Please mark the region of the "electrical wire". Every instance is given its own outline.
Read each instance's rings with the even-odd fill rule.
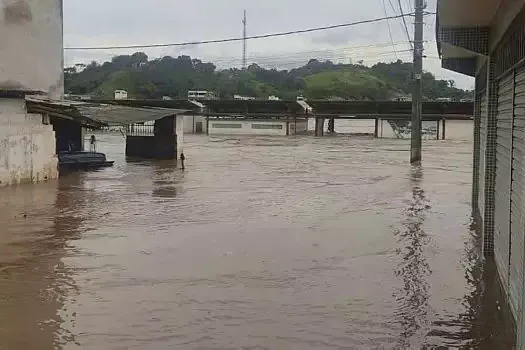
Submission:
[[[413,48],[412,41],[409,32],[407,24],[405,18],[405,16],[402,4],[401,5],[401,0],[397,0],[398,2],[400,12],[406,34],[411,48]]]
[[[391,21],[387,20],[387,26],[391,42],[392,42],[392,46],[394,53],[396,56],[397,59],[397,52],[394,43],[391,29],[390,22]],[[385,0],[380,0],[382,4],[385,16],[386,17],[388,17],[388,13],[386,7]]]
[[[237,42],[237,41],[267,38],[287,36],[298,34],[314,32],[354,26],[372,23],[393,19],[403,18],[411,14],[402,14],[400,15],[383,17],[374,19],[365,20],[354,22],[313,28],[283,32],[249,36],[245,38],[241,37],[199,41],[161,44],[131,45],[116,46],[80,47],[67,47],[63,50],[100,50],[123,49],[150,48],[163,47],[185,46],[218,43]]]

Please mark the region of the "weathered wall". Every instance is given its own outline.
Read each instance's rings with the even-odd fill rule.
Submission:
[[[11,97],[14,90],[26,93],[38,93],[53,99],[60,99],[63,95],[63,57],[62,0],[1,0],[0,5],[0,186],[28,182],[35,182],[58,177],[55,136],[52,126],[43,124],[41,115],[26,114],[24,99],[16,100],[3,98],[10,92]]]
[[[206,121],[206,117],[201,115],[194,115],[192,116],[184,116],[184,133],[189,134],[200,133],[204,133],[204,135],[207,131],[206,129],[207,125]],[[199,131],[199,122],[200,124],[201,129]]]
[[[473,136],[474,120],[446,120],[445,127],[445,140],[456,140],[473,141]],[[440,133],[442,133],[442,123],[440,126]]]
[[[0,8],[0,90],[40,91],[52,98],[60,98],[63,94],[63,47],[62,0],[1,0]]]
[[[180,154],[183,150],[183,130],[184,124],[183,116],[175,117],[171,116],[154,121],[154,135],[128,135],[126,139],[126,155],[129,157],[134,157],[154,159],[177,159]]]
[[[307,132],[308,130],[308,121],[306,120],[300,120],[296,121],[290,121],[288,124],[288,130],[289,128],[288,134],[290,135],[303,134]]]
[[[215,120],[211,119],[209,122],[209,129],[208,131],[210,135],[267,135],[286,136],[286,121],[280,121],[270,120],[266,121],[256,120],[258,121],[252,120],[243,121],[237,120]],[[253,128],[254,124],[258,126],[258,128]],[[266,127],[270,125],[275,128]]]
[[[28,114],[25,111],[24,101],[15,99],[0,99],[0,187],[13,184],[35,182],[58,178],[57,161],[55,154],[55,135],[51,125],[42,125],[42,115]]]
[[[185,117],[181,115],[177,116],[176,115],[175,122],[176,146],[176,159],[180,158],[180,153],[182,153],[184,149],[184,121]]]

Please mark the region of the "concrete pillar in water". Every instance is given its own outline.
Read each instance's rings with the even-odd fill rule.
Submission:
[[[375,138],[379,138],[379,118],[376,118],[375,121],[374,132],[374,136]]]
[[[442,121],[442,140],[445,140],[446,136],[446,121],[444,118]]]
[[[320,117],[316,117],[315,120],[315,136],[323,136],[324,134],[324,128],[325,118]]]
[[[335,132],[335,118],[329,118],[328,127],[328,132],[333,133]]]

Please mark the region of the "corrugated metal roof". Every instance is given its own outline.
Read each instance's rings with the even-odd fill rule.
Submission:
[[[77,121],[85,126],[92,127],[101,127],[105,125],[126,125],[157,120],[170,115],[181,115],[189,110],[166,108],[140,107],[133,107],[78,101],[52,100],[47,99],[36,96],[29,96],[25,98],[27,107],[29,113],[47,113],[53,116]]]
[[[76,106],[76,108],[82,115],[97,121],[103,122],[109,124],[113,124],[126,125],[156,120],[173,115],[179,115],[188,111],[186,110],[162,108],[144,108],[112,105],[94,104],[84,104]]]

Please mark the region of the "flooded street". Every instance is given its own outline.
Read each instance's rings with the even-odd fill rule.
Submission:
[[[423,168],[409,167],[408,141],[345,136],[331,137],[230,137],[185,136],[186,171],[176,169],[173,162],[126,162],[122,135],[100,135],[98,148],[115,161],[115,167],[95,172],[72,174],[52,183],[0,190],[0,349],[417,349],[450,348],[510,349],[513,340],[500,296],[490,262],[486,265],[489,277],[482,278],[477,236],[471,219],[472,141],[426,141]]]

